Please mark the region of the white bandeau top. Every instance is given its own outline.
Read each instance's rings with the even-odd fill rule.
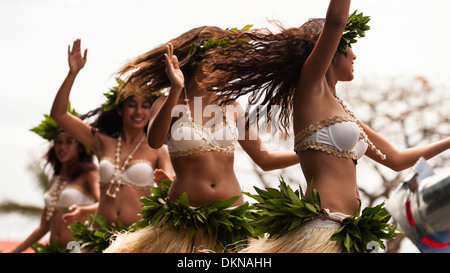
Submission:
[[[340,116],[335,116],[312,125],[298,133],[295,138],[295,151],[298,152],[310,149],[325,152],[334,156],[356,160],[360,159],[365,153],[368,147],[368,145],[361,136],[361,129],[354,119],[350,117]]]
[[[76,185],[72,185],[68,184],[70,185],[65,186],[59,195],[56,203],[55,208],[60,209],[67,209],[74,204],[79,206],[83,206],[92,204],[96,202],[93,196],[85,191],[82,187]],[[44,194],[44,201],[47,208],[51,205],[51,194],[52,188]]]
[[[152,166],[148,161],[142,160],[132,160],[128,165],[123,173],[122,180],[123,181],[119,181],[120,185],[130,186],[137,189],[148,189],[152,187],[154,182],[153,177],[154,168]],[[115,166],[112,159],[105,156],[99,163],[100,186],[108,186],[113,178]],[[119,180],[122,174],[121,169],[117,169],[115,176],[115,181]]]

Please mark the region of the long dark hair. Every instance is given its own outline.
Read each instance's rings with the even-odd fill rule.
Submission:
[[[209,52],[203,63],[206,77],[201,84],[206,89],[220,94],[222,104],[250,93],[249,103],[253,105],[267,105],[270,112],[272,105],[280,106],[280,128],[287,132],[291,122],[291,115],[293,104],[293,97],[303,65],[312,51],[324,26],[325,19],[311,19],[299,28],[284,28],[280,23],[275,22],[279,29],[280,33],[274,33],[268,29],[254,29],[247,32],[242,32],[236,39],[241,43],[235,43],[227,47],[220,47]]]
[[[165,59],[164,54],[166,51],[166,42],[145,53],[131,60],[122,67],[118,72],[119,77],[125,80],[121,87],[121,91],[129,82],[134,82],[145,88],[146,92],[153,93],[158,92],[163,89],[171,86],[171,84],[165,72]],[[195,66],[191,62],[193,58],[198,53],[199,47],[192,46],[195,44],[201,45],[213,38],[219,39],[229,32],[218,27],[210,26],[203,26],[192,29],[169,41],[174,47],[174,53],[178,58],[180,67],[183,72],[186,81],[189,81],[192,77]]]
[[[80,151],[78,155],[76,162],[73,162],[71,166],[66,169],[66,174],[65,179],[68,179],[70,181],[75,179],[83,173],[88,171],[97,170],[97,168],[93,161],[94,158],[92,153],[87,150],[84,145],[77,141],[77,144]],[[45,163],[53,168],[53,175],[60,175],[62,170],[62,164],[59,160],[56,155],[55,148],[55,143],[52,139],[51,145],[45,156],[47,163]],[[63,132],[63,130],[59,130],[57,135]]]
[[[123,124],[122,117],[117,113],[117,108],[109,110],[104,110],[106,109],[102,106],[88,112],[82,117],[87,118],[95,116],[97,117],[90,125],[92,126],[92,134],[94,134],[97,130],[113,138],[118,138],[122,132],[123,128]],[[117,107],[122,107],[124,103],[120,103]]]

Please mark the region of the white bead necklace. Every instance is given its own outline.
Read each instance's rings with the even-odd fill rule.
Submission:
[[[66,186],[67,185],[67,181],[63,181],[61,184],[60,176],[58,175],[54,183],[55,183],[56,187],[54,191],[50,192],[50,203],[48,207],[47,205],[46,215],[46,219],[47,221],[51,219],[53,215],[56,208],[56,205],[59,198],[59,196],[62,191]]]
[[[130,161],[133,157],[133,155],[140,146],[143,141],[144,141],[145,137],[145,135],[143,135],[139,142],[136,145],[132,151],[128,156],[121,167],[119,166],[120,160],[121,145],[122,139],[121,135],[120,135],[117,140],[116,152],[115,165],[113,174],[110,183],[109,181],[109,186],[106,192],[107,195],[113,198],[116,198],[117,193],[120,191],[120,187],[123,183],[123,176],[126,169]],[[120,170],[120,174],[119,179],[116,179],[116,175],[119,168]],[[116,185],[115,189],[113,193],[111,193],[112,188],[115,183]]]

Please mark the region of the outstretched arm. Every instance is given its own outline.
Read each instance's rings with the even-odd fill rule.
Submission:
[[[380,151],[386,155],[386,160],[382,160],[375,152],[369,149],[367,150],[366,155],[372,159],[396,171],[401,171],[413,166],[418,161],[420,157],[424,157],[425,159],[429,159],[449,149],[450,149],[450,136],[444,139],[427,145],[400,150],[397,149],[384,138],[366,125],[360,122],[364,130],[370,139]]]
[[[292,152],[288,152],[268,151],[256,130],[251,125],[250,128],[244,125],[245,129],[240,127],[244,124],[245,115],[244,111],[239,103],[235,101],[234,103],[235,109],[235,113],[239,130],[240,129],[244,129],[245,133],[244,138],[239,140],[240,145],[244,150],[251,158],[262,170],[267,171],[285,168],[299,163],[299,159],[296,153]]]
[[[79,72],[84,66],[87,60],[87,48],[84,52],[84,55],[81,54],[81,39],[76,39],[73,44],[72,50],[68,46],[68,52],[69,72],[57,93],[54,100],[50,115],[62,128],[83,144],[96,151],[97,147],[96,138],[92,136],[91,127],[78,118],[67,111],[71,89],[76,78]]]
[[[171,115],[173,107],[176,106],[184,84],[184,76],[179,66],[177,57],[173,53],[173,45],[169,43],[167,46],[165,57],[166,63],[166,71],[171,83],[171,88],[168,96],[162,99],[158,99],[152,107],[150,115],[150,124],[148,130],[148,143],[152,148],[157,149],[163,145],[170,128],[172,116]]]
[[[299,163],[299,159],[295,152],[288,152],[268,151],[266,150],[262,141],[258,135],[257,140],[240,140],[239,142],[243,149],[260,168],[265,171],[269,171],[289,167]]]

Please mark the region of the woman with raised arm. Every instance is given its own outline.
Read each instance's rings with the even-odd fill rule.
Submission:
[[[311,19],[299,28],[281,29],[280,34],[258,29],[240,35],[237,39],[244,41],[228,47],[218,48],[210,52],[211,57],[205,60],[205,69],[210,77],[203,81],[204,87],[214,91],[230,100],[246,94],[251,94],[255,105],[259,99],[269,105],[281,105],[280,127],[289,130],[292,123],[295,136],[295,147],[307,184],[306,197],[295,201],[291,211],[282,211],[283,207],[270,202],[271,194],[262,192],[257,197],[262,207],[271,205],[292,218],[284,223],[280,217],[265,217],[263,223],[271,237],[279,238],[259,240],[249,246],[248,252],[340,252],[345,246],[345,251],[364,251],[371,240],[383,245],[378,234],[386,233],[388,239],[394,230],[387,226],[388,214],[380,207],[360,211],[359,194],[356,176],[356,161],[364,155],[394,170],[399,171],[412,166],[421,157],[430,158],[450,148],[450,138],[421,147],[402,150],[396,149],[385,139],[358,119],[337,95],[336,84],[340,81],[351,81],[353,77],[353,64],[356,57],[350,45],[368,29],[369,18],[355,12],[349,17],[350,0],[331,0],[325,19]],[[371,230],[371,235],[367,235],[363,223],[371,213],[377,214],[383,220],[379,223],[385,230],[381,232]],[[348,232],[358,215],[366,219],[358,220],[360,233]],[[282,182],[282,192],[290,192]],[[283,223],[283,227],[276,223]]]
[[[149,147],[146,141],[146,132],[149,120],[149,116],[152,100],[142,89],[129,85],[133,90],[129,92],[129,96],[116,98],[117,104],[102,111],[93,127],[82,122],[67,111],[67,106],[71,89],[76,77],[87,61],[87,49],[81,54],[80,45],[81,41],[77,39],[73,44],[72,51],[69,44],[68,54],[70,71],[55,97],[51,112],[51,116],[69,133],[76,139],[91,149],[99,159],[100,189],[100,202],[98,207],[97,214],[103,217],[110,224],[117,227],[120,223],[127,227],[140,219],[139,213],[142,205],[140,198],[151,194],[150,189],[153,185],[153,172],[157,167],[167,172],[170,176],[174,176],[166,146],[156,149]]]
[[[42,215],[40,224],[29,237],[9,252],[17,253],[21,252],[31,246],[37,252],[66,252],[70,247],[69,242],[73,241],[72,237],[72,233],[68,226],[76,221],[83,222],[87,220],[89,214],[94,214],[97,208],[99,199],[98,176],[98,170],[96,166],[93,162],[93,154],[64,130],[60,129],[51,118],[47,117],[40,125],[31,130],[50,141],[51,145],[46,155],[47,165],[50,165],[52,172],[48,190],[44,195],[45,207]],[[48,245],[42,245],[37,242],[48,232],[50,232],[50,241]]]
[[[132,233],[119,235],[107,251],[114,252],[196,252],[204,249],[220,252],[232,249],[228,245],[247,238],[252,235],[252,229],[247,222],[248,203],[243,200],[241,187],[236,177],[234,169],[234,149],[237,141],[262,170],[269,170],[287,167],[299,163],[294,152],[270,152],[265,149],[260,138],[249,140],[248,135],[255,132],[238,127],[239,123],[244,124],[244,111],[235,100],[222,107],[214,103],[216,96],[199,86],[205,76],[201,63],[205,53],[211,48],[224,45],[232,41],[222,37],[246,30],[223,30],[217,27],[206,26],[193,29],[165,44],[157,47],[151,51],[138,57],[122,69],[123,73],[134,70],[127,82],[139,81],[151,91],[155,92],[160,89],[170,87],[168,96],[159,98],[152,107],[148,138],[151,147],[158,148],[167,143],[176,176],[168,191],[162,194],[162,198],[154,201],[152,207],[161,207],[161,209],[149,212],[143,211],[151,225]],[[181,204],[185,210],[179,214],[166,213],[164,209],[174,203]],[[219,215],[208,214],[209,209],[218,211]],[[199,219],[196,215],[203,215]],[[168,241],[163,240],[170,237]]]

